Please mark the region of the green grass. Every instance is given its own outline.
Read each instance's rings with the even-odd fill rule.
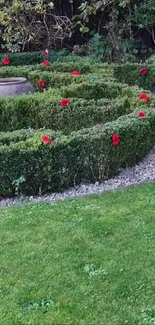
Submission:
[[[155,183],[145,185],[109,193],[105,195],[93,196],[61,202],[22,205],[17,207],[0,209],[0,294],[1,298],[0,309],[0,324],[6,325],[31,324],[39,325],[60,324],[100,324],[104,325],[147,324],[154,324],[155,318],[155,313],[153,309],[155,304]],[[48,307],[45,301],[43,308],[36,305],[29,307],[30,302],[38,304],[46,298],[51,300]]]

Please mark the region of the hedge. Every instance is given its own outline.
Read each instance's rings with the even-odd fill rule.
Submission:
[[[92,74],[81,74],[80,76],[76,77],[72,77],[69,72],[63,73],[65,72],[59,73],[53,69],[53,71],[47,70],[43,66],[43,71],[41,68],[39,71],[39,67],[35,66],[27,67],[29,66],[25,66],[23,67],[13,67],[1,68],[0,71],[0,78],[15,77],[26,77],[30,82],[34,84],[34,86],[37,86],[37,81],[40,79],[44,80],[47,84],[47,87],[55,87],[66,86],[72,84],[82,83],[84,81],[90,81],[91,83],[92,76],[93,78]],[[94,81],[92,80],[93,83],[95,80],[99,80],[103,78],[103,76],[105,80],[105,75],[100,75],[96,77],[95,77]]]
[[[31,52],[13,53],[0,53],[0,64],[2,67],[2,61],[4,57],[9,57],[11,61],[11,65],[16,66],[21,65],[30,65],[34,64],[41,63],[43,59],[43,53],[40,51],[36,52]]]
[[[0,53],[0,65],[2,65],[2,61],[4,57],[8,56],[11,60],[11,64],[15,66],[24,65],[30,65],[40,63],[42,62],[44,57],[43,55],[43,51],[38,51],[36,52],[31,52],[11,53]],[[60,51],[55,51],[49,50],[49,53],[48,58],[51,63],[56,62],[76,62],[78,61],[79,63],[83,62],[94,63],[99,61],[93,57],[81,57],[77,55],[73,54],[66,50]]]
[[[100,181],[116,175],[120,168],[133,165],[142,159],[148,152],[154,144],[155,138],[155,109],[148,109],[147,116],[144,120],[137,117],[137,112],[119,118],[115,121],[107,123],[100,128],[96,127],[90,128],[73,133],[68,136],[63,135],[53,141],[51,146],[42,143],[39,135],[18,142],[0,146],[0,196],[9,196],[15,193],[13,182],[23,176],[26,180],[21,185],[21,193],[28,195],[42,194],[49,191],[60,191],[74,185],[79,184],[83,181]],[[120,142],[118,146],[114,147],[111,140],[112,135],[116,133],[120,135]],[[44,134],[48,133],[52,140],[52,132],[44,130]],[[4,135],[1,133],[0,138]]]
[[[31,71],[36,70],[36,66],[24,66],[18,67],[11,66],[7,67],[1,67],[0,70],[0,78],[15,77],[24,77],[28,78],[28,77],[31,72]]]
[[[16,131],[8,132],[0,132],[0,145],[7,145],[7,146],[11,144],[12,143],[16,143],[22,141],[24,141],[31,138],[39,137],[40,138],[43,134],[44,136],[44,129],[35,130],[31,128],[27,128],[29,129],[14,130]],[[46,133],[50,132],[50,137],[51,135],[54,139],[59,137],[62,136],[62,132],[61,131],[57,132],[56,131],[48,130],[46,128]]]
[[[83,127],[93,126],[94,124],[103,123],[113,120],[122,115],[126,113],[130,112],[130,105],[129,100],[125,97],[121,98],[116,101],[110,101],[106,99],[98,100],[99,101],[91,100],[78,100],[74,98],[70,99],[70,105],[65,108],[61,107],[58,100],[47,98],[44,102],[40,100],[40,96],[34,98],[29,96],[29,101],[24,97],[20,97],[18,101],[12,99],[5,101],[0,100],[0,130],[3,131],[15,130],[30,127],[36,129],[43,127],[49,128],[55,130],[61,130],[65,133],[69,133],[74,130],[77,130]]]
[[[64,73],[62,72],[67,72],[69,73],[76,70],[77,72],[77,70],[81,72],[81,74],[94,73],[100,73],[108,74],[112,76],[113,76],[113,65],[103,64],[95,64],[83,62],[60,62],[55,62],[49,66],[45,67],[45,66],[41,64],[36,66],[37,71],[38,70],[47,71],[53,71]]]
[[[53,129],[54,130],[61,130],[67,134],[74,130],[78,130],[83,127],[89,127],[99,123],[104,123],[115,119],[120,116],[130,112],[130,105],[134,108],[134,104],[138,105],[139,100],[136,102],[136,96],[138,99],[139,92],[133,87],[130,88],[120,84],[106,83],[101,82],[93,84],[85,83],[81,85],[73,85],[69,87],[63,87],[59,89],[52,90],[52,93],[49,91],[45,93],[38,93],[29,95],[25,95],[17,97],[0,98],[0,131],[11,131],[30,127],[36,129],[44,127]],[[60,101],[64,97],[68,97],[70,100],[70,105],[67,107],[61,107]],[[76,95],[76,98],[71,97]]]
[[[101,80],[100,80],[91,85],[89,82],[83,82],[82,84],[72,85],[69,87],[61,87],[60,92],[61,96],[65,97],[66,98],[70,97],[83,98],[89,100],[89,99],[93,99],[97,100],[102,98],[106,98],[111,99],[118,97],[127,96],[130,98],[139,94],[139,92],[143,90],[136,87],[130,87],[124,84],[113,82],[105,82]]]
[[[12,74],[12,76],[20,74],[25,71],[27,73],[28,69],[30,71],[35,71],[35,70],[39,71],[54,72],[59,73],[57,72],[64,73],[69,73],[76,70],[80,70],[81,74],[95,73],[99,74],[99,73],[104,75],[105,77],[107,74],[112,77],[113,75],[113,67],[112,65],[104,64],[93,64],[82,62],[80,64],[77,62],[63,63],[59,63],[55,62],[49,66],[45,66],[42,64],[29,65],[17,66],[10,65],[8,66],[4,66],[0,67],[0,72],[3,76],[7,76],[7,74]]]
[[[136,85],[143,88],[151,90],[154,88],[155,88],[155,64],[144,64],[148,69],[148,73],[146,76],[142,76],[140,73],[140,68],[141,70],[142,65],[136,64],[124,64],[120,65],[117,65],[113,67],[114,71],[114,77],[117,82],[127,83],[129,85]]]

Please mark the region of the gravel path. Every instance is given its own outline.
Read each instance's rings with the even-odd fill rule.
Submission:
[[[38,197],[26,197],[22,198],[6,199],[0,201],[0,207],[4,207],[18,205],[22,203],[28,202],[35,203],[42,201],[49,201],[62,200],[72,198],[79,197],[90,194],[97,194],[102,193],[109,190],[113,190],[135,184],[139,184],[155,180],[155,146],[146,157],[142,161],[142,162],[131,168],[121,169],[119,175],[114,178],[105,181],[101,183],[97,182],[94,184],[82,184],[73,188],[71,188],[63,193],[55,193],[42,196]]]

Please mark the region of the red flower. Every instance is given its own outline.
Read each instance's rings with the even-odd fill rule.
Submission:
[[[120,140],[120,136],[117,134],[113,134],[112,137],[112,142],[113,146],[117,146],[118,145]]]
[[[37,85],[41,88],[45,88],[46,86],[46,82],[40,79],[40,80],[37,81]]]
[[[11,61],[9,57],[4,57],[2,61],[3,64],[6,65],[10,65]]]
[[[139,95],[139,99],[142,100],[144,100],[147,104],[149,101],[149,97],[146,93],[142,93]]]
[[[144,76],[147,75],[148,71],[148,68],[146,67],[142,67],[140,70],[140,74]]]
[[[48,57],[48,49],[46,49],[43,51],[43,55],[47,57]]]
[[[65,98],[60,101],[60,105],[63,107],[66,107],[70,105],[70,100]]]
[[[48,135],[44,135],[43,137],[42,135],[41,141],[46,144],[49,145],[51,144],[51,141]]]
[[[51,65],[49,61],[47,60],[43,60],[42,64],[45,66],[50,66]]]
[[[79,76],[80,75],[80,71],[72,71],[71,74],[73,76]]]
[[[138,112],[138,117],[143,118],[147,117],[146,116],[146,113],[142,111]]]

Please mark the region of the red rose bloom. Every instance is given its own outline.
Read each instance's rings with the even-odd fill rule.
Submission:
[[[40,80],[37,81],[37,85],[41,88],[45,88],[46,86],[46,82],[40,79]]]
[[[47,60],[43,60],[42,64],[45,66],[50,66],[50,62]]]
[[[140,74],[144,76],[147,75],[148,71],[147,67],[142,67],[140,70]]]
[[[50,145],[51,143],[51,141],[48,135],[44,135],[43,137],[42,135],[41,141],[45,144]]]
[[[60,105],[63,107],[66,107],[70,105],[70,100],[65,98],[60,101]]]
[[[48,57],[48,49],[46,49],[43,51],[43,55],[47,57]]]
[[[10,65],[11,61],[9,57],[4,57],[2,61],[3,64],[6,65]]]
[[[139,95],[139,99],[142,100],[144,100],[147,104],[149,101],[149,96],[145,93],[143,93]]]
[[[79,76],[80,75],[80,71],[72,71],[71,74],[73,76]]]
[[[113,134],[112,137],[112,142],[113,146],[117,146],[118,145],[120,140],[120,136],[117,134]]]
[[[146,116],[146,113],[142,111],[138,112],[138,117],[143,118],[147,117]]]

